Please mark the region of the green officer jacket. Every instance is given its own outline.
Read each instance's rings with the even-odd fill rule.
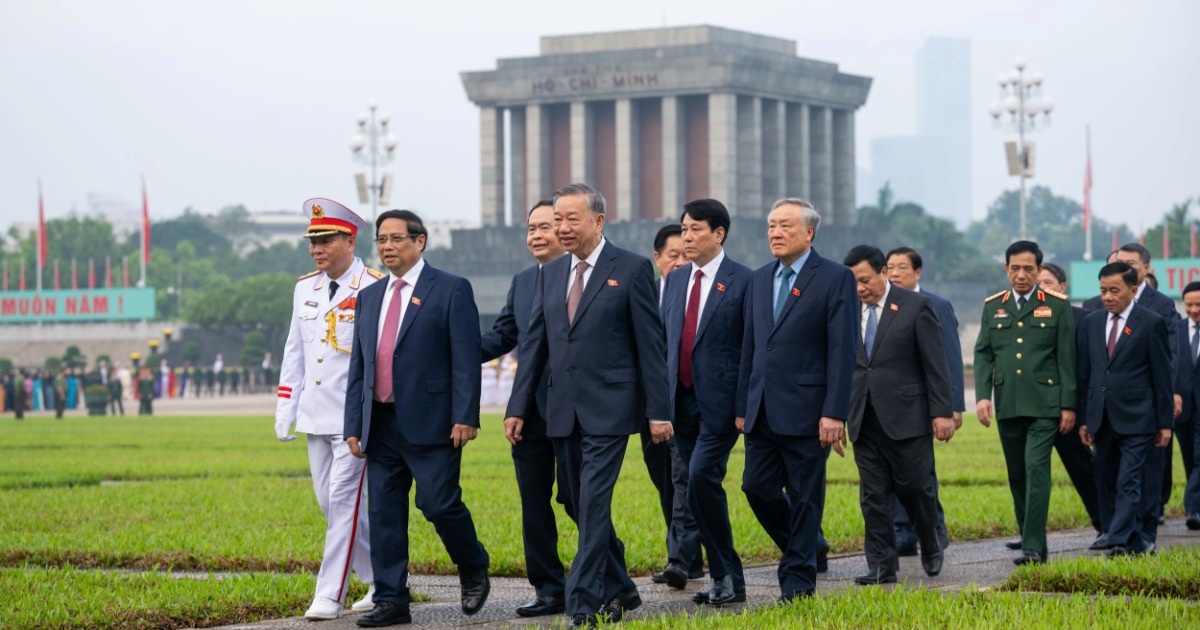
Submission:
[[[1017,417],[1058,418],[1063,409],[1074,410],[1076,406],[1076,359],[1074,321],[1071,306],[1064,295],[1035,287],[1029,301],[1019,313],[1012,290],[995,294],[986,300],[983,311],[981,328],[975,348],[974,374],[977,400],[991,399],[993,403],[995,418],[1001,419]]]

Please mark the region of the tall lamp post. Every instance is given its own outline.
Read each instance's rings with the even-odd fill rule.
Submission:
[[[368,104],[368,112],[360,113],[357,117],[358,132],[350,139],[350,148],[355,160],[370,167],[370,183],[366,181],[364,173],[356,173],[355,177],[360,203],[372,203],[371,223],[373,224],[378,212],[378,206],[382,203],[386,204],[389,198],[392,181],[391,174],[384,174],[382,181],[378,179],[378,169],[387,165],[392,159],[399,140],[387,130],[390,119],[388,113],[378,111],[378,103],[372,99]]]
[[[1014,62],[1014,70],[999,74],[1000,99],[989,104],[988,111],[993,118],[996,128],[1006,131],[1015,131],[1018,136],[1018,142],[1006,141],[1006,150],[1008,157],[1009,174],[1020,176],[1019,202],[1020,210],[1020,240],[1027,240],[1025,180],[1034,175],[1034,144],[1025,142],[1025,134],[1049,125],[1051,113],[1054,107],[1053,100],[1042,94],[1043,74],[1039,71],[1026,73],[1026,60],[1019,56]]]

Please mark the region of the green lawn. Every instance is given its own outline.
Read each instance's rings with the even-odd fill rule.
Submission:
[[[314,586],[309,573],[319,565],[323,522],[312,494],[304,442],[278,443],[269,417],[49,419],[0,422],[0,568],[0,592],[20,594],[0,607],[0,627],[72,627],[101,624],[131,628],[123,620],[145,616],[157,620],[144,627],[166,628],[277,616],[301,613]],[[937,444],[938,467],[951,537],[959,540],[1015,533],[1012,511],[997,435],[969,419],[951,444]],[[524,575],[519,506],[511,460],[498,417],[485,417],[481,437],[467,447],[462,474],[464,496],[498,575]],[[635,438],[631,440],[614,499],[614,517],[632,572],[645,574],[665,563],[665,526]],[[836,552],[862,549],[862,524],[853,458],[831,458],[824,528]],[[732,456],[726,485],[738,549],[747,563],[775,561],[779,554],[752,515],[740,486],[744,457],[740,444]],[[430,525],[413,509],[411,553],[413,572],[453,573],[453,567]],[[1056,457],[1049,526],[1056,529],[1087,526],[1086,515]],[[77,568],[261,572],[232,580],[176,580],[161,574],[83,571]],[[560,509],[560,556],[568,563],[576,545],[575,529]],[[38,618],[10,617],[28,597],[53,602]],[[1106,605],[1066,597],[1062,614],[1091,614]],[[962,609],[993,600],[957,600],[937,625],[954,625]],[[1183,478],[1177,458],[1172,513],[1180,515]],[[997,604],[1013,617],[995,616],[995,625],[1020,622],[1023,607]],[[928,594],[914,592],[895,596],[919,608],[932,605]],[[782,612],[774,609],[757,613],[768,627]],[[871,618],[848,616],[844,625],[875,625]],[[1132,600],[1132,607],[1158,610],[1162,602]],[[1170,606],[1157,612],[1172,620],[1180,610]],[[745,624],[723,616],[720,623]]]

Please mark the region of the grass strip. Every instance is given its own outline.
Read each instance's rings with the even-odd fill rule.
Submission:
[[[1000,588],[1011,591],[1030,591],[1064,593],[1087,593],[1114,596],[1144,596],[1200,600],[1200,548],[1188,546],[1169,549],[1149,556],[1109,558],[1101,556],[1083,556],[1064,559],[1037,566],[1027,565],[1014,572]]]
[[[1124,629],[1197,627],[1200,622],[1200,612],[1194,603],[1137,596],[1108,598],[1076,594],[1054,597],[1008,592],[966,590],[951,594],[915,588],[909,589],[902,585],[893,589],[859,588],[786,604],[746,609],[736,613],[708,611],[658,616],[647,620],[627,621],[622,625],[625,630],[691,630],[765,628],[801,629],[806,628],[970,628],[974,629],[1053,628],[1120,628]]]

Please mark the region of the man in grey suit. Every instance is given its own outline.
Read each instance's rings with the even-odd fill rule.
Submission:
[[[661,444],[673,435],[667,382],[664,331],[658,311],[651,261],[608,242],[603,235],[605,200],[597,191],[583,184],[571,184],[555,192],[553,200],[559,242],[569,254],[544,265],[542,287],[535,297],[529,328],[520,350],[521,357],[505,423],[506,433],[519,432],[534,402],[536,384],[548,369],[546,434],[553,439],[558,458],[563,462],[564,484],[570,507],[576,511],[579,531],[578,547],[566,585],[566,609],[572,628],[595,626],[601,619],[620,620],[624,613],[641,605],[641,599],[627,572],[621,543],[610,520],[612,496],[629,437],[649,422],[653,441]]]
[[[893,526],[893,505],[897,497],[914,518],[926,575],[939,575],[944,560],[937,534],[937,514],[933,479],[934,455],[930,435],[947,442],[954,434],[950,382],[941,329],[930,298],[888,283],[884,253],[871,245],[860,245],[850,250],[843,262],[855,275],[860,306],[861,335],[857,347],[848,429],[860,477],[860,500],[865,523],[864,545],[870,570],[854,579],[859,585],[895,582],[899,566]]]

